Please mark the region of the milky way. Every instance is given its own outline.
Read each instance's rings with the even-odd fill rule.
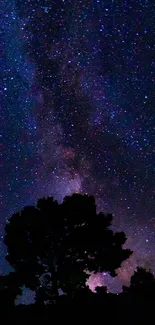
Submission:
[[[65,0],[17,0],[3,0],[0,6],[0,69],[2,77],[0,84],[0,116],[1,120],[0,137],[0,154],[1,180],[0,184],[1,224],[1,234],[3,238],[5,220],[15,211],[28,204],[34,204],[40,196],[53,196],[60,201],[67,195],[77,192],[86,193],[95,195],[98,209],[114,214],[113,229],[124,230],[128,238],[127,245],[135,251],[129,261],[125,262],[119,272],[115,283],[104,274],[92,279],[92,283],[108,283],[113,288],[128,282],[130,276],[137,265],[142,265],[155,271],[154,253],[155,249],[155,192],[154,188],[155,136],[155,117],[153,109],[154,97],[154,28],[155,13],[152,1],[139,1]],[[1,271],[6,271],[7,267],[3,258],[5,249],[1,242]]]

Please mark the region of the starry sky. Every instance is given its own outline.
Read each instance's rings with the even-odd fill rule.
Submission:
[[[153,1],[145,0],[33,0],[2,0],[0,4],[0,84],[0,231],[1,235],[0,250],[0,273],[5,272],[9,269],[4,260],[5,248],[3,244],[4,224],[14,211],[20,210],[24,205],[34,204],[38,198],[45,196],[53,196],[60,201],[67,195],[77,192],[95,195],[98,209],[114,214],[113,230],[124,230],[128,238],[127,246],[134,250],[134,254],[122,266],[118,273],[117,279],[111,280],[107,274],[99,274],[89,279],[92,288],[97,284],[108,284],[112,291],[128,281],[137,265],[142,265],[155,271],[155,191],[154,187],[155,175],[155,142],[154,85],[154,31],[155,11]]]

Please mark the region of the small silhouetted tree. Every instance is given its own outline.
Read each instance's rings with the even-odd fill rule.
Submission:
[[[148,271],[141,267],[138,267],[137,269],[131,278],[130,283],[130,287],[123,286],[123,294],[126,298],[132,302],[133,301],[138,301],[136,302],[142,301],[155,300],[155,279],[153,275],[150,271]]]
[[[7,260],[22,280],[22,284],[36,292],[36,303],[41,304],[45,302],[56,302],[59,296],[59,289],[70,296],[73,296],[79,290],[85,289],[88,275],[86,271],[101,272],[105,271],[110,273],[112,276],[116,276],[116,270],[121,264],[126,259],[131,255],[131,250],[121,248],[126,240],[124,232],[115,233],[109,228],[112,221],[112,215],[105,215],[102,213],[96,213],[95,197],[84,195],[74,194],[70,197],[66,197],[61,205],[52,198],[44,198],[39,200],[36,207],[32,206],[26,207],[20,212],[13,215],[6,226],[5,244],[8,248]]]

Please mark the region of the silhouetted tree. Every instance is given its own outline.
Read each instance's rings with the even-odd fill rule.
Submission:
[[[36,291],[36,302],[40,305],[45,302],[56,302],[59,296],[59,289],[71,296],[75,295],[78,290],[86,289],[86,280],[88,276],[86,271],[101,272],[105,271],[110,273],[112,276],[116,276],[116,270],[126,258],[130,257],[131,251],[122,247],[126,240],[124,232],[114,233],[109,227],[112,221],[112,215],[105,215],[102,213],[96,213],[95,199],[91,196],[74,194],[70,197],[66,197],[61,205],[52,198],[44,198],[39,200],[36,207],[26,207],[20,212],[13,215],[6,226],[5,244],[8,248],[7,260],[15,270],[25,286]]]
[[[129,301],[133,302],[146,301],[146,302],[149,300],[155,300],[155,279],[153,275],[150,271],[146,271],[144,268],[140,267],[139,266],[131,278],[130,283],[130,287],[123,286],[123,296]]]

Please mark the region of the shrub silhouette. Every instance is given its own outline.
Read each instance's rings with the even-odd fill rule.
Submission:
[[[138,267],[137,269],[131,278],[130,283],[130,287],[123,286],[123,296],[127,299],[132,302],[138,302],[143,301],[147,302],[149,300],[155,300],[155,279],[153,275],[150,271],[148,271],[141,267]]]
[[[1,314],[6,314],[6,316],[9,311],[10,313],[14,311],[15,304],[15,300],[17,296],[22,294],[22,291],[20,287],[21,285],[19,278],[19,277],[16,273],[12,272],[10,272],[10,274],[3,276],[1,274],[0,279],[0,300],[1,316],[3,315]]]

